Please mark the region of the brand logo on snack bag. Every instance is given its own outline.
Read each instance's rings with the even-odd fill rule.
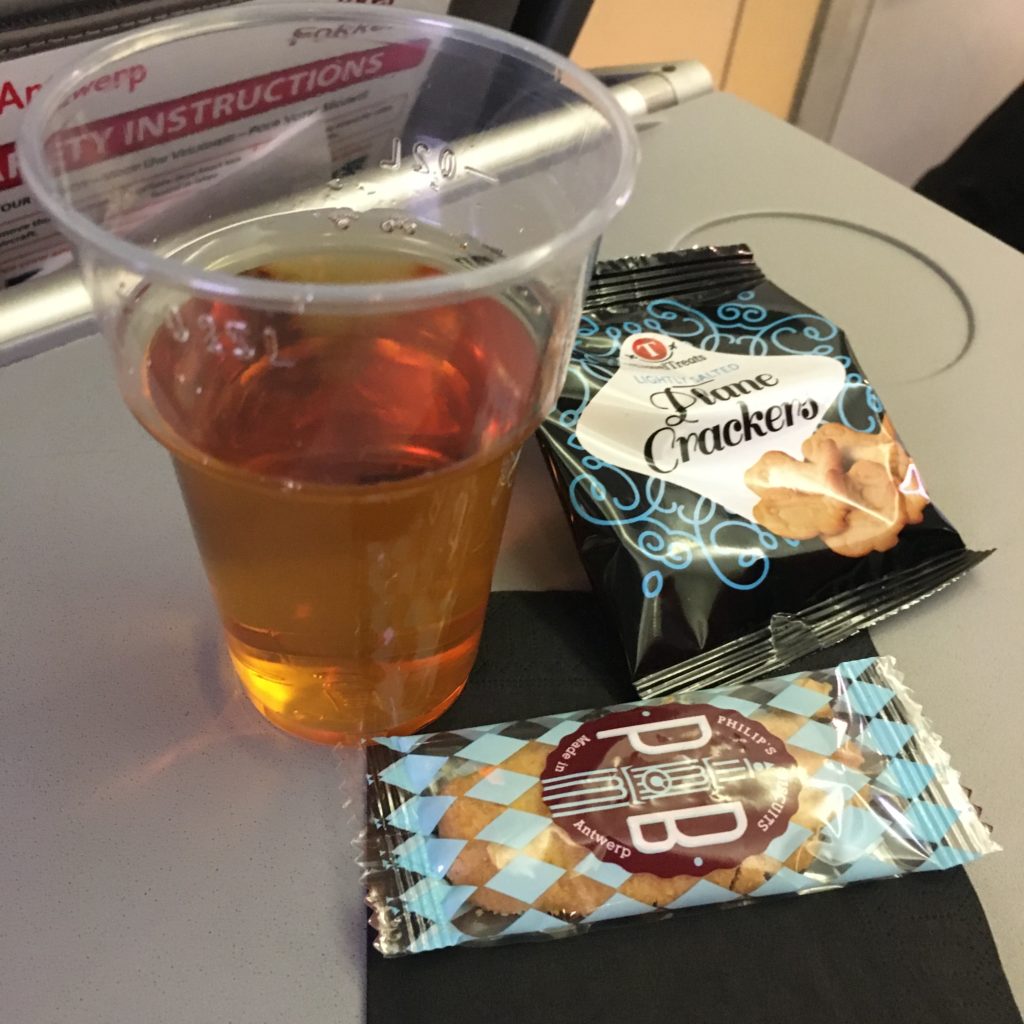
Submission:
[[[749,520],[758,497],[744,482],[744,474],[767,451],[779,451],[801,460],[801,445],[813,432],[845,384],[845,372],[839,361],[823,356],[753,356],[703,350],[669,335],[646,333],[629,336],[622,344],[619,366],[611,380],[595,395],[582,413],[577,429],[578,440],[588,452],[617,467],[668,481],[705,496]]]
[[[684,705],[672,704],[619,711],[586,724],[562,740],[549,756],[542,778],[542,797],[554,820],[577,842],[629,872],[671,877],[683,874],[704,875],[720,868],[735,867],[747,857],[763,852],[771,840],[784,832],[795,810],[800,786],[795,771],[796,763],[781,740],[759,723],[735,712],[702,704]]]

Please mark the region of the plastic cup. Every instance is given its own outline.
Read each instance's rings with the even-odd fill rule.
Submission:
[[[608,92],[588,74],[535,44],[468,22],[361,6],[260,4],[164,22],[102,46],[49,83],[30,109],[19,146],[24,180],[73,243],[99,322],[111,346],[122,396],[137,419],[170,452],[238,674],[256,708],[282,729],[316,741],[347,742],[419,729],[458,697],[474,661],[519,449],[553,403],[562,379],[596,239],[631,190],[637,156],[633,129]]]

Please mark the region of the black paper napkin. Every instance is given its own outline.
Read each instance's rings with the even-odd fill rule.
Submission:
[[[740,907],[699,908],[653,924],[636,919],[573,938],[472,949],[453,949],[386,960],[371,948],[367,960],[367,1024],[528,1024],[534,1020],[562,1024],[825,1024],[1020,1024],[1022,1018],[1012,998],[986,919],[966,873],[960,868],[859,885],[823,894],[774,899]],[[450,729],[635,700],[616,642],[590,593],[500,593],[492,596],[479,659],[464,694],[436,726]],[[877,653],[864,633],[798,664],[808,670]]]

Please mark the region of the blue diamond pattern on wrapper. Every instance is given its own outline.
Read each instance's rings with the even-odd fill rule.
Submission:
[[[835,728],[831,725],[827,725],[813,721],[807,721],[790,739],[791,744],[826,756],[831,755],[839,745],[839,737]]]
[[[388,767],[381,775],[382,780],[412,793],[420,793],[430,785],[444,766],[447,759],[439,756],[409,754]]]
[[[753,895],[759,897],[794,894],[806,889],[814,887],[817,883],[813,878],[807,874],[796,872],[786,867],[782,867],[761,885],[753,891]]]
[[[733,710],[745,715],[753,714],[760,706],[755,702],[737,697],[727,692],[715,691],[706,691],[707,702],[712,705],[727,710]]]
[[[860,860],[843,873],[840,877],[843,884],[850,884],[854,882],[876,880],[895,877],[900,874],[899,868],[889,860],[868,856]]]
[[[770,843],[765,852],[766,856],[784,862],[795,850],[809,839],[812,834],[811,830],[792,821],[784,834],[778,837]]]
[[[588,923],[594,923],[611,920],[618,918],[636,916],[650,910],[648,905],[625,896],[621,893],[615,893],[586,918]]]
[[[855,713],[869,717],[876,715],[893,696],[892,691],[884,687],[874,685],[857,679],[848,688],[849,704]]]
[[[477,834],[477,838],[483,841],[499,843],[517,849],[524,847],[541,833],[551,823],[546,817],[518,810],[508,809],[487,825]]]
[[[487,882],[488,888],[517,900],[529,903],[536,899],[560,878],[565,873],[562,868],[523,855],[512,860]]]
[[[893,757],[901,751],[914,732],[913,728],[907,723],[873,719],[864,733],[863,738],[864,744],[877,752]]]
[[[608,886],[616,888],[629,879],[630,874],[618,865],[603,861],[589,853],[582,861],[575,865],[573,870],[578,874],[584,875]]]
[[[832,760],[826,760],[814,777],[815,786],[820,789],[835,787],[844,790],[847,799],[864,787],[869,781],[867,776],[845,764]]]
[[[917,797],[935,777],[935,769],[930,765],[907,760],[901,757],[892,757],[885,770],[878,778],[879,784],[892,792],[907,798]]]
[[[916,833],[924,840],[936,843],[940,842],[957,818],[957,812],[953,807],[939,805],[927,800],[918,800],[911,804],[907,811],[907,818],[912,824]]]
[[[942,844],[937,847],[932,857],[918,868],[918,870],[942,870],[964,865],[978,858],[981,854],[972,850],[966,850]]]
[[[742,903],[959,866],[998,849],[891,658],[872,658],[817,671],[622,705],[468,729],[385,740],[368,750],[369,795],[364,866],[378,949],[386,956],[539,937],[562,937],[627,919],[651,921],[695,907]],[[713,716],[748,739],[749,749],[705,747]],[[593,765],[584,759],[598,741],[615,745],[616,757]],[[741,804],[736,796],[752,785],[764,787],[764,806]],[[655,751],[653,764],[621,757],[623,750]],[[681,831],[691,814],[704,823],[694,832]],[[740,852],[730,859],[724,852],[736,836]],[[622,727],[597,726],[610,714]],[[687,868],[674,859],[685,846]],[[756,846],[743,846],[756,831]]]
[[[668,909],[673,910],[731,902],[741,898],[739,894],[705,879],[700,879],[694,886],[672,903],[668,905]]]
[[[581,723],[572,718],[565,718],[553,725],[543,734],[538,738],[538,742],[549,744],[553,746],[558,743],[561,739],[578,729]]]
[[[462,851],[467,843],[463,840],[416,836],[420,842],[403,844],[404,849],[400,853],[396,851],[396,863],[427,878],[435,879],[444,878],[454,861]]]
[[[846,804],[840,814],[824,824],[821,831],[821,848],[818,855],[821,859],[839,865],[855,862],[872,851],[886,829],[887,822],[869,809]]]
[[[830,701],[827,695],[801,686],[791,685],[769,701],[768,706],[806,716],[812,716]]]
[[[536,779],[521,773],[498,767],[482,777],[467,795],[472,798],[508,805],[513,802],[535,783]]]
[[[473,760],[492,765],[498,765],[524,746],[526,741],[511,738],[500,734],[489,733],[475,740],[463,749],[460,755],[469,760]]]

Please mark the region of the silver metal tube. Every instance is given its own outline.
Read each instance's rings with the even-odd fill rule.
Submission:
[[[95,330],[91,304],[76,267],[72,267],[28,281],[0,293],[0,367],[67,343]],[[522,173],[553,155],[569,130],[578,131],[581,110],[571,109],[531,118],[460,141],[459,148],[476,174],[462,176],[458,188],[468,193],[505,173]],[[613,95],[631,118],[637,120],[712,90],[712,82],[707,70],[694,60],[645,68],[605,69],[608,76],[636,75],[611,87]],[[371,185],[373,207],[399,207],[422,189],[422,178],[407,160],[395,170],[379,171],[360,178],[361,183]],[[298,207],[322,208],[332,203],[320,189]],[[335,198],[337,206],[356,207],[349,188]]]

